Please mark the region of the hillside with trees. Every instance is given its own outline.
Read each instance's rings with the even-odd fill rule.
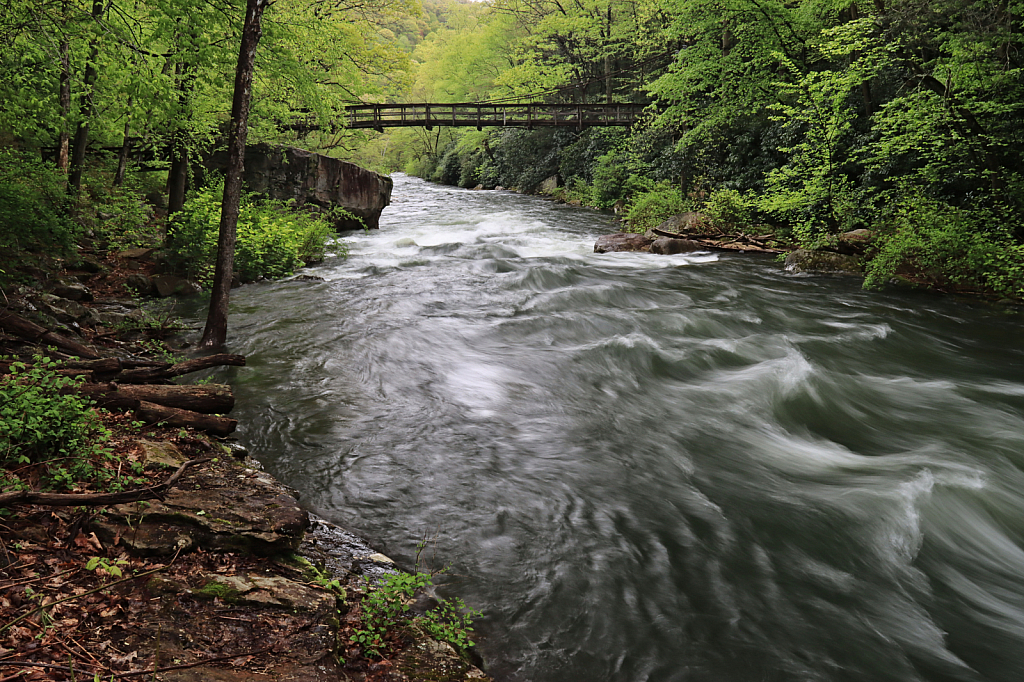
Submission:
[[[638,230],[684,210],[699,210],[722,223],[768,224],[777,234],[805,247],[829,246],[840,233],[867,228],[877,237],[868,269],[868,284],[881,284],[902,270],[939,284],[949,283],[1017,298],[1024,292],[1022,118],[1021,4],[992,2],[857,2],[745,0],[667,2],[495,0],[464,26],[455,25],[423,41],[412,54],[417,64],[414,101],[486,101],[635,102],[649,105],[647,120],[630,130],[472,130],[402,131],[391,134],[391,164],[423,177],[466,187],[499,185],[533,192],[545,178],[558,175],[560,197],[587,205],[624,210]]]
[[[495,0],[479,3],[455,0],[359,0],[337,4],[303,0],[269,5],[256,61],[249,142],[288,142],[381,171],[399,170],[461,187],[512,187],[528,193],[556,175],[559,199],[618,211],[640,232],[681,211],[698,210],[710,223],[758,225],[794,245],[829,248],[841,233],[867,228],[874,236],[867,282],[880,285],[899,273],[1018,299],[1024,289],[1022,138],[1021,2],[880,2],[747,0]],[[80,210],[85,200],[141,230],[135,194],[165,194],[171,215],[186,205],[194,161],[226,144],[231,85],[243,13],[242,3],[18,0],[6,3],[0,22],[0,142],[4,149],[0,199],[10,217],[0,236],[7,251],[39,239],[66,246],[80,230],[105,230],[112,224]],[[627,102],[647,105],[646,118],[631,129],[396,129],[383,134],[339,128],[346,103],[375,102]]]

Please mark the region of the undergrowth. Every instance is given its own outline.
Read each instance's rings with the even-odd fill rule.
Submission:
[[[112,464],[116,459],[109,447],[110,433],[100,422],[92,407],[92,401],[75,392],[83,379],[58,374],[56,363],[48,358],[36,355],[31,365],[20,361],[11,363],[8,374],[0,376],[0,464],[4,469],[0,474],[0,487],[7,491],[37,488],[44,490],[73,490],[90,485],[117,492],[137,481],[133,476]]]

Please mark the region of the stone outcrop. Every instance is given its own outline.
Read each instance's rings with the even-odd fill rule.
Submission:
[[[264,143],[246,147],[244,181],[248,189],[283,201],[294,200],[296,206],[316,207],[314,210],[342,208],[363,221],[346,218],[333,219],[337,230],[379,228],[379,218],[384,208],[389,205],[393,182],[390,178],[338,159],[292,147],[275,147]],[[210,156],[204,164],[207,169],[224,171],[227,166],[227,151],[221,151]]]
[[[108,513],[93,520],[93,529],[104,542],[114,544],[115,540],[137,554],[150,555],[169,555],[180,549],[189,550],[199,547],[210,550],[247,552],[263,556],[288,554],[298,548],[309,522],[307,512],[300,508],[292,492],[260,470],[223,463],[187,473],[180,484],[161,501],[153,501],[142,513],[135,503],[111,507]],[[185,459],[172,448],[159,451],[150,446],[143,448],[147,464],[173,465]]]
[[[635,233],[612,233],[614,234],[603,235],[598,238],[593,249],[595,253],[623,252],[636,251],[650,252],[652,244],[654,240],[647,236]]]

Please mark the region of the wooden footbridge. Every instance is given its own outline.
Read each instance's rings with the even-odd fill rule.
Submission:
[[[566,104],[524,103],[514,104],[458,103],[452,104],[419,103],[415,104],[378,104],[356,105],[346,107],[349,129],[371,128],[382,132],[385,127],[423,126],[429,131],[435,126],[451,126],[474,127],[494,126],[531,128],[538,127],[573,127],[579,129],[596,126],[630,126],[637,122],[645,106],[636,104]]]

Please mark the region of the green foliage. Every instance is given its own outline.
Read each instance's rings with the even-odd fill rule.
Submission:
[[[83,182],[83,195],[80,199],[80,205],[84,208],[87,198],[89,211],[96,216],[94,233],[99,240],[104,241],[115,251],[136,247],[156,246],[162,242],[162,233],[152,221],[152,208],[142,199],[142,181],[132,173],[127,176],[127,182],[121,186],[113,186],[110,173],[96,169],[90,169]]]
[[[5,484],[16,488],[25,487],[20,473],[34,467],[38,472],[43,487],[53,489],[73,489],[81,482],[95,483],[115,491],[134,481],[132,477],[123,477],[103,465],[114,456],[104,445],[110,436],[90,408],[91,402],[72,391],[82,380],[57,374],[54,362],[48,358],[36,356],[31,367],[21,362],[12,362],[9,374],[0,377],[0,463],[8,468]]]
[[[86,564],[85,569],[89,571],[103,571],[112,577],[119,578],[123,577],[123,572],[121,567],[129,563],[126,559],[120,558],[112,561],[102,557],[91,557]]]
[[[1007,228],[998,226],[1006,224],[1006,216],[997,210],[959,208],[911,190],[894,209],[885,229],[878,235],[878,252],[868,265],[866,286],[880,286],[899,272],[917,276],[933,283],[943,284],[947,282],[991,289],[1002,295],[1017,298],[1024,297],[1024,245],[1015,242]]]
[[[355,629],[352,641],[362,646],[367,656],[380,656],[388,629],[398,626],[420,625],[434,638],[463,649],[475,645],[470,639],[472,619],[480,614],[467,608],[461,599],[441,600],[438,608],[424,616],[410,617],[410,604],[416,593],[432,584],[432,576],[427,573],[391,573],[375,583],[367,577],[367,592],[362,603],[362,627]]]
[[[61,376],[55,372],[55,363],[47,357],[37,357],[31,367],[21,362],[12,363],[9,374],[0,377],[0,456],[4,462],[15,461],[22,464],[41,461],[49,458],[73,456],[89,443],[95,424],[89,413],[89,401],[72,393],[61,395],[62,390],[72,390],[83,382],[79,379]]]
[[[708,224],[717,228],[726,229],[748,226],[752,220],[753,210],[752,203],[738,191],[733,189],[717,189],[712,192],[705,201],[702,210]]]
[[[276,278],[290,275],[296,268],[323,260],[328,244],[333,237],[333,229],[327,220],[309,212],[293,210],[282,202],[263,199],[249,193],[243,197],[238,220],[235,271],[244,283],[263,278]],[[178,262],[194,277],[207,284],[212,281],[216,254],[223,186],[223,181],[212,183],[191,195],[185,207],[175,218],[168,230],[170,246]]]
[[[17,261],[20,251],[27,249],[45,249],[52,255],[58,256],[70,253],[77,230],[69,216],[71,206],[64,191],[64,177],[52,164],[41,162],[26,153],[7,148],[0,150],[0,266]]]
[[[684,200],[678,187],[673,187],[670,183],[663,181],[650,190],[640,193],[634,196],[628,211],[628,219],[630,231],[643,233],[671,217],[684,212],[688,210],[687,201]]]

